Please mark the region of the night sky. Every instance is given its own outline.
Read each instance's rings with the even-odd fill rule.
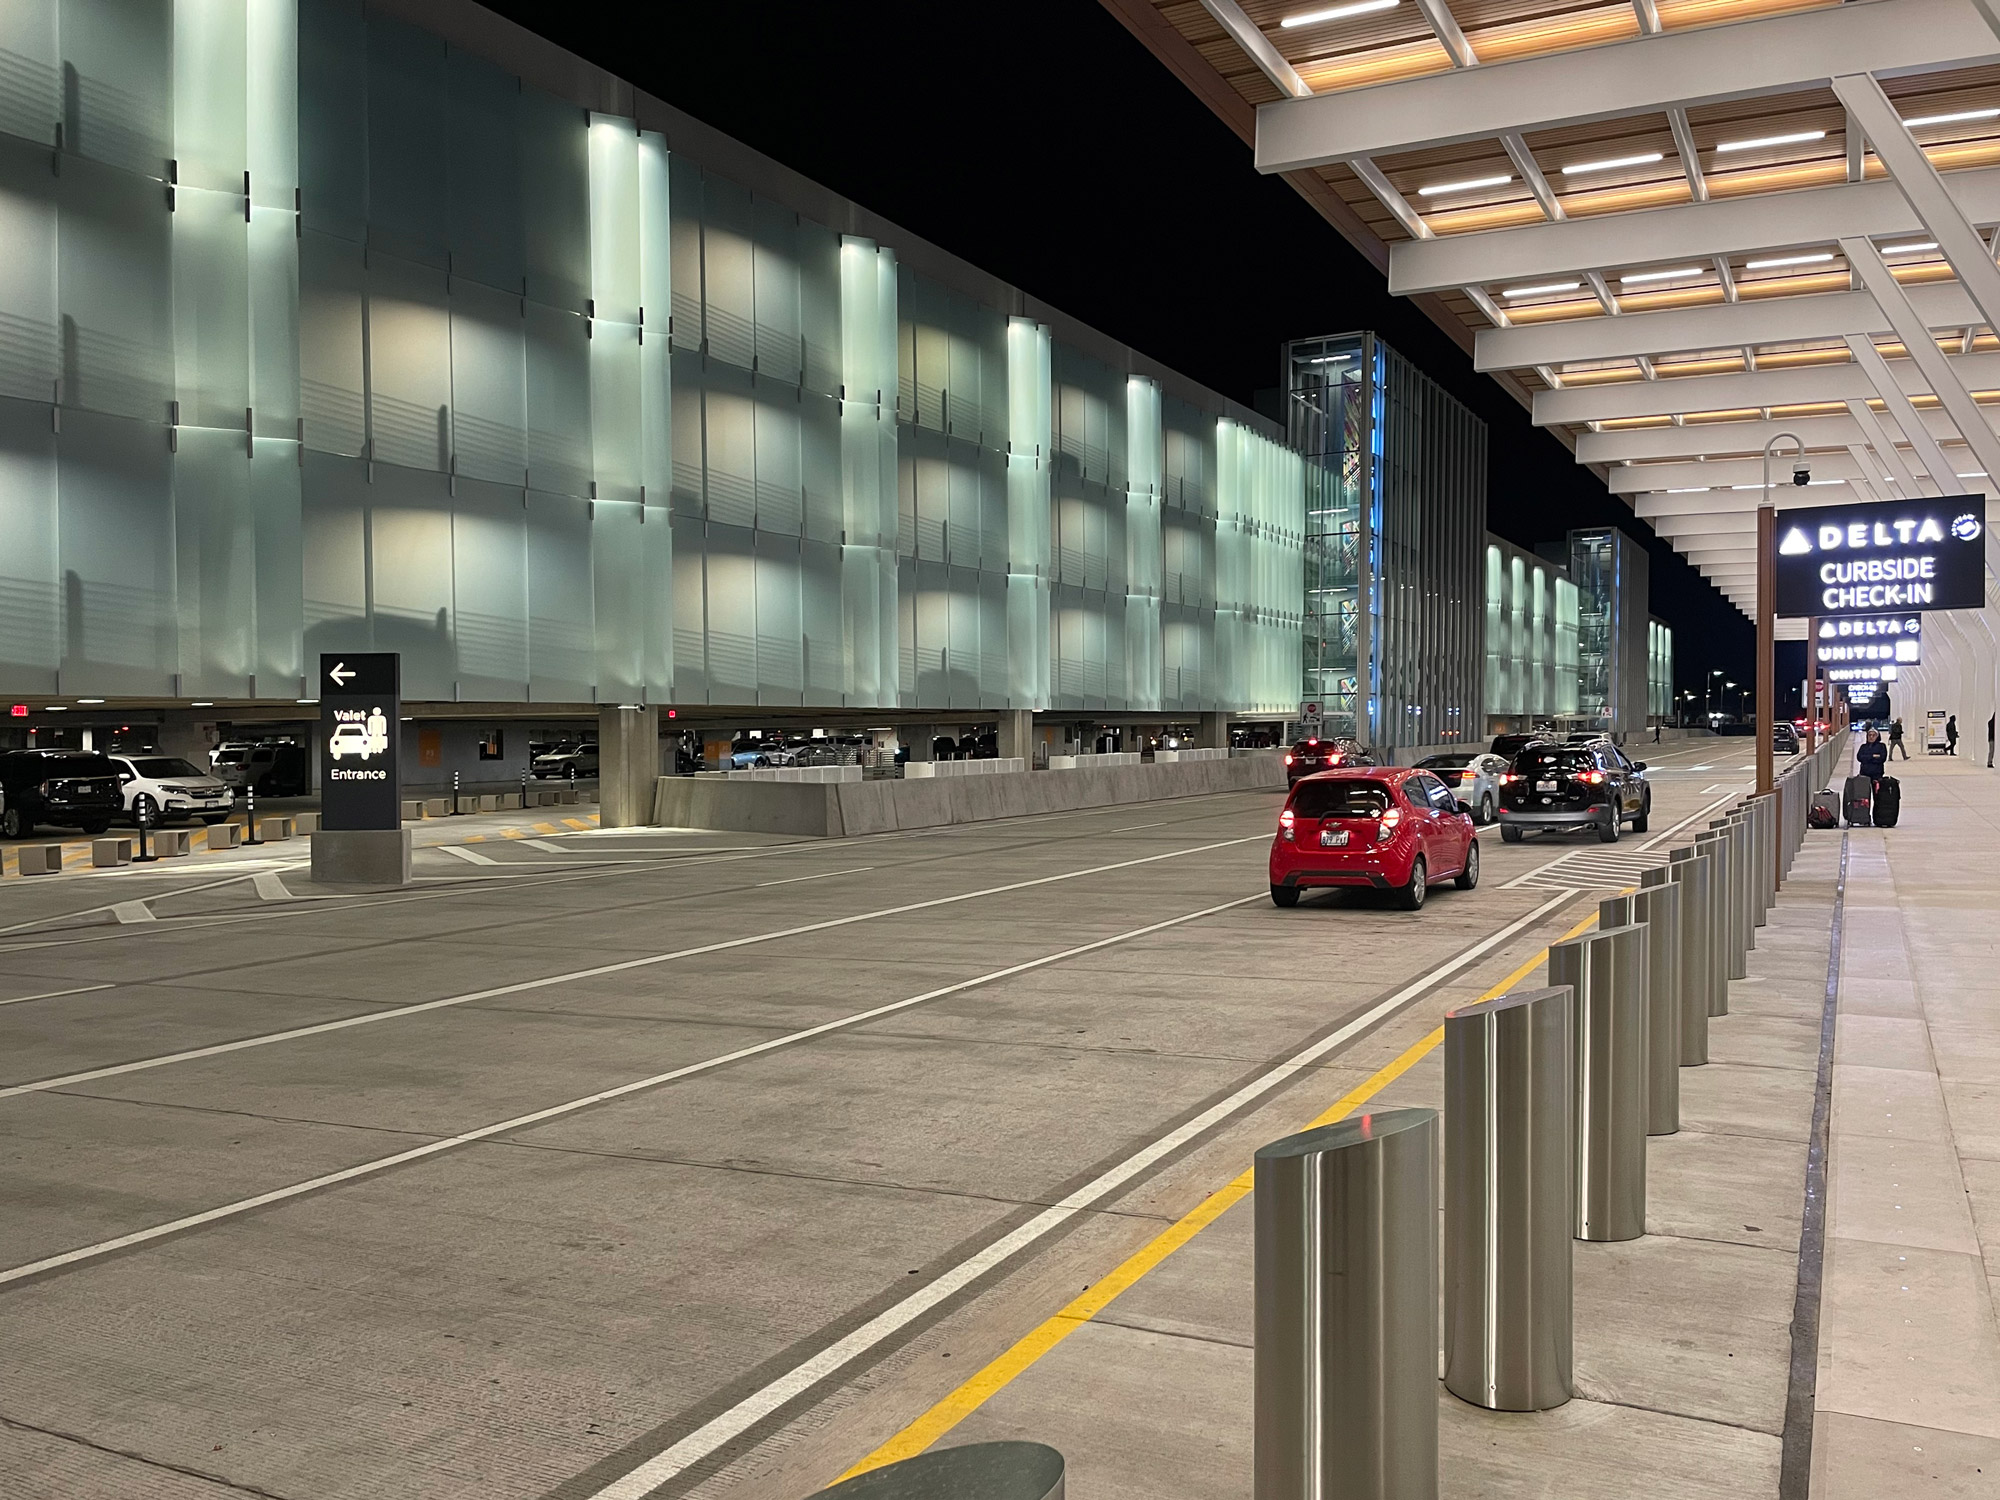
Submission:
[[[1679,682],[1696,690],[1711,667],[1747,681],[1755,648],[1751,624],[1608,491],[1415,307],[1388,295],[1383,278],[1285,182],[1256,174],[1249,149],[1101,7],[1090,0],[871,0],[868,4],[674,3],[632,7],[498,0],[490,7],[1040,298],[1246,405],[1278,381],[1279,347],[1285,339],[1371,327],[1486,420],[1490,434],[1489,529],[1529,549],[1578,525],[1614,523],[1650,545],[1652,610],[1675,627]]]

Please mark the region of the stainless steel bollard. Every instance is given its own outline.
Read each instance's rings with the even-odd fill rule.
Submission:
[[[1727,977],[1732,980],[1748,976],[1746,935],[1748,921],[1740,887],[1742,864],[1737,842],[1725,827],[1712,829],[1696,835],[1696,846],[1708,848],[1716,866],[1711,878],[1719,892],[1718,907],[1727,966]]]
[[[1599,927],[1606,930],[1628,925],[1642,926],[1646,933],[1648,1016],[1647,1063],[1648,1135],[1671,1135],[1679,1130],[1679,1076],[1681,1041],[1681,981],[1680,892],[1677,886],[1664,884],[1601,901]]]
[[[1336,1496],[1362,1500],[1434,1500],[1438,1492],[1437,1363],[1438,1347],[1438,1114],[1432,1109],[1397,1109],[1365,1114],[1268,1144],[1255,1155],[1255,1415],[1254,1494],[1257,1500],[1308,1500]]]
[[[1573,1120],[1572,995],[1567,989],[1551,988],[1513,994],[1447,1012],[1444,1023],[1446,1112],[1445,1192],[1445,1385],[1462,1400],[1491,1410],[1534,1411],[1560,1406],[1573,1396],[1572,1176]]]
[[[1712,901],[1709,888],[1711,868],[1709,860],[1696,848],[1676,850],[1669,865],[1646,872],[1641,888],[1651,888],[1670,883],[1680,891],[1681,987],[1679,1062],[1681,1066],[1705,1065],[1709,1060],[1708,1035],[1711,990],[1718,984],[1726,984],[1726,976],[1719,974],[1712,934]]]
[[[1065,1463],[1059,1451],[1037,1442],[998,1441],[937,1449],[865,1473],[815,1493],[813,1500],[970,1500],[1065,1500]]]
[[[1644,929],[1623,927],[1553,944],[1548,953],[1548,983],[1572,989],[1575,1104],[1574,1235],[1586,1241],[1616,1241],[1640,1237],[1646,1228],[1647,1020]]]
[[[1758,895],[1754,866],[1754,853],[1751,814],[1747,806],[1739,806],[1724,818],[1711,823],[1711,827],[1723,831],[1731,842],[1731,889],[1739,909],[1737,937],[1743,953],[1744,972],[1731,977],[1747,977],[1747,955],[1755,949]]]

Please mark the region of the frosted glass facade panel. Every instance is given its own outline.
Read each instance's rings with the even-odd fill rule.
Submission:
[[[237,194],[237,220],[242,221],[243,174],[249,162],[246,126],[246,56],[249,40],[245,0],[173,0],[171,62],[172,137],[177,181],[183,187]]]
[[[809,706],[838,706],[844,704],[848,679],[842,629],[840,548],[835,544],[809,538],[800,543],[800,613],[804,675],[804,702]]]
[[[321,454],[308,449],[305,458],[301,508],[302,589],[306,657],[325,651],[373,650],[367,611],[368,506],[370,493],[364,463],[355,459]]]
[[[840,237],[831,228],[803,219],[795,226],[794,241],[799,276],[801,333],[805,348],[803,381],[806,391],[824,397],[838,397],[842,382]]]
[[[528,467],[525,332],[520,297],[453,277],[450,302],[450,336],[452,407],[452,453],[459,476],[517,486],[524,486]]]
[[[796,245],[797,214],[765,198],[753,203],[753,367],[761,378],[799,385],[802,381],[804,355],[801,310],[801,288]]]
[[[61,0],[58,25],[64,72],[61,118],[65,150],[126,171],[164,181],[166,160],[172,155],[172,60],[174,35],[172,0],[123,0],[111,5],[98,0]]]
[[[250,303],[247,225],[240,195],[181,188],[172,217],[173,325],[175,348],[175,397],[180,405],[180,421],[188,426],[243,429],[250,404]]]
[[[595,113],[589,116],[591,301],[592,317],[635,326],[639,320],[640,290],[640,218],[638,134],[633,120]]]
[[[596,643],[595,681],[600,700],[638,702],[644,699],[647,610],[645,595],[645,555],[642,510],[636,500],[598,500],[590,506],[595,639]]]
[[[64,404],[158,423],[165,419],[173,378],[172,293],[168,219],[160,183],[94,161],[68,160],[57,185],[60,218],[58,279]]]
[[[46,404],[0,399],[0,532],[9,542],[0,549],[0,671],[14,691],[55,692],[60,661],[62,626],[58,531],[57,446]]]
[[[248,404],[254,408],[254,427],[258,436],[296,440],[301,411],[299,242],[296,215],[290,211],[258,207],[247,227],[250,335]]]
[[[701,206],[703,319],[704,351],[709,359],[745,371],[751,370],[755,348],[755,286],[751,199],[747,191],[726,180],[708,175],[703,181]]]
[[[456,485],[451,523],[453,618],[457,696],[463,699],[513,701],[525,695],[529,680],[529,594],[526,546],[528,523],[520,489],[461,478]]]
[[[296,441],[259,439],[252,444],[250,486],[255,555],[255,652],[251,668],[261,693],[281,695],[306,692],[303,646],[304,617],[303,598],[302,470]]]
[[[530,299],[525,313],[530,487],[588,498],[592,476],[589,342],[585,317],[553,308]]]
[[[671,593],[673,668],[673,689],[680,702],[710,703],[707,669],[706,524],[698,517],[676,511],[671,515],[672,555],[672,586]],[[683,409],[693,403],[681,402]]]
[[[300,183],[299,124],[298,6],[258,0],[242,0],[245,31],[244,58],[245,164],[251,176],[251,199],[256,208],[277,210],[295,220]]]
[[[356,457],[364,453],[367,435],[363,331],[366,296],[366,277],[360,245],[308,230],[300,241],[299,364],[300,403],[308,448]]]
[[[518,96],[518,145],[522,178],[526,295],[535,302],[581,315],[587,311],[591,270],[590,244],[588,135],[579,109],[525,86]]]
[[[588,341],[592,450],[592,469],[598,498],[637,504],[644,471],[644,448],[639,330],[637,325],[599,320],[592,322],[593,335]]]
[[[757,663],[758,703],[793,707],[803,702],[804,666],[801,627],[802,618],[799,539],[760,531],[755,536]]]
[[[368,258],[369,454],[375,462],[446,472],[450,461],[451,355],[443,271],[372,252]]]
[[[52,400],[62,368],[57,312],[57,179],[50,173],[48,149],[0,135],[0,242],[7,250],[0,258],[0,395],[43,401]]]
[[[592,520],[587,499],[530,491],[524,507],[528,588],[529,698],[537,702],[591,701],[596,671],[592,575]]]
[[[786,392],[759,379],[757,390],[760,398],[755,408],[755,505],[758,529],[796,538],[804,530],[800,406],[794,392]]]
[[[171,458],[160,425],[87,412],[66,412],[58,442],[63,655],[64,682],[86,681],[108,694],[164,695],[174,693],[173,678],[179,667]]]
[[[524,216],[519,128],[522,93],[518,81],[498,68],[459,49],[449,49],[444,63],[448,102],[444,136],[447,180],[446,225],[451,254],[454,298],[465,278],[518,296],[523,290],[525,273]]]
[[[377,464],[368,492],[369,556],[371,566],[370,611],[372,649],[402,653],[402,684],[406,699],[456,699],[453,600],[452,501],[445,476]]]
[[[705,421],[704,445],[707,510],[711,521],[747,528],[756,522],[756,403],[748,375],[711,368],[702,396]]]
[[[756,554],[753,533],[745,528],[710,522],[706,538],[706,603],[708,658],[708,702],[751,704],[757,702],[757,599]]]
[[[701,358],[694,352],[676,345],[670,359],[671,378],[680,395],[668,414],[671,430],[671,505],[675,514],[701,518],[706,512],[706,476],[705,443],[706,408]]]
[[[437,37],[370,9],[365,14],[368,73],[366,90],[368,239],[371,247],[441,270],[447,269],[449,245],[446,224],[449,197],[444,150],[447,90],[444,45]]]
[[[838,546],[845,526],[841,458],[840,402],[836,399],[805,392],[795,407],[799,429],[803,527],[807,537]]]
[[[0,5],[0,35],[5,35],[4,49],[0,49],[0,133],[42,143],[38,153],[46,166],[48,141],[53,123],[61,119],[60,60],[57,29],[59,7],[55,0],[5,0]]]
[[[231,697],[248,695],[255,658],[256,543],[250,491],[251,459],[242,434],[192,428],[181,431],[171,466],[173,494],[172,530],[179,623],[180,691],[191,695]]]
[[[331,234],[358,243],[365,238],[368,226],[367,151],[368,62],[361,6],[357,0],[298,0],[298,91],[300,196],[307,230]]]

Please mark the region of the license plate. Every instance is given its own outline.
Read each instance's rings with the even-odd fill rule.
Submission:
[[[1552,793],[1557,790],[1555,781],[1537,781],[1536,786],[1537,792]]]
[[[1348,845],[1350,836],[1349,831],[1344,829],[1323,829],[1320,836],[1320,842],[1323,847],[1343,847]]]

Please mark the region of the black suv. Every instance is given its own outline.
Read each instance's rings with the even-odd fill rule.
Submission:
[[[4,810],[0,810],[0,835],[11,838],[29,837],[38,823],[78,828],[90,837],[104,833],[121,809],[122,795],[118,772],[108,757],[97,753],[61,750],[19,750],[0,753],[0,796],[4,796]]]
[[[1376,764],[1357,740],[1341,736],[1305,738],[1291,746],[1286,756],[1288,787],[1304,777],[1325,770],[1342,767],[1371,766]]]
[[[1564,829],[1595,825],[1601,842],[1615,842],[1625,821],[1638,833],[1648,830],[1651,790],[1643,776],[1647,764],[1630,761],[1608,739],[1585,745],[1537,744],[1521,751],[1501,781],[1499,818],[1503,842],[1518,843],[1529,829]]]

